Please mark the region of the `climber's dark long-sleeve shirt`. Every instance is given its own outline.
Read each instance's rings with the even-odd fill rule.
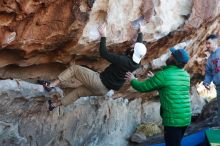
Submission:
[[[127,71],[132,72],[138,68],[139,68],[140,65],[134,62],[131,57],[124,55],[119,55],[112,53],[108,52],[106,45],[106,37],[102,37],[101,40],[99,49],[100,53],[100,56],[105,59],[111,63],[102,73],[101,71],[100,77],[104,85],[109,89],[118,90],[121,88],[125,81],[125,75]],[[143,36],[142,33],[138,33],[137,41],[135,42],[141,42],[141,44],[143,40]]]

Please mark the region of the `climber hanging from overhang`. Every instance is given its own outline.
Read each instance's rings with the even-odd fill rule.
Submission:
[[[85,67],[79,65],[75,65],[75,64],[71,66],[60,74],[57,79],[48,85],[46,85],[46,89],[54,87],[58,85],[62,82],[74,78],[80,81],[82,85],[72,91],[62,99],[57,100],[53,100],[49,102],[49,110],[51,111],[55,108],[62,105],[66,106],[72,103],[80,97],[87,96],[102,96],[112,94],[114,90],[118,90],[122,87],[125,82],[124,76],[128,71],[132,72],[137,69],[140,65],[141,59],[143,59],[147,51],[146,46],[142,43],[143,41],[142,27],[140,23],[140,27],[138,35],[137,40],[132,50],[126,50],[125,54],[121,55],[116,54],[109,52],[106,46],[106,26],[104,25],[99,26],[98,31],[101,37],[100,46],[99,48],[100,56],[106,60],[111,63],[103,72],[99,73]]]

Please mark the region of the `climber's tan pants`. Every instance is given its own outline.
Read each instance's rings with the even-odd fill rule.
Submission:
[[[61,73],[58,77],[58,78],[61,82],[69,79],[73,77],[74,78],[80,81],[82,84],[81,86],[77,88],[72,91],[66,96],[62,99],[61,98],[62,105],[66,106],[72,103],[80,97],[89,96],[98,96],[105,95],[108,91],[108,90],[103,84],[100,78],[100,77],[99,73],[91,70],[87,68],[77,65],[73,65]]]

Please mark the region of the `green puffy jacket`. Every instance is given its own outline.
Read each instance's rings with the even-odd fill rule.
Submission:
[[[135,79],[131,81],[131,84],[134,89],[140,92],[149,92],[154,90],[158,90],[159,92],[162,111],[163,126],[167,126],[180,127],[189,125],[191,121],[191,112],[190,95],[189,90],[190,92],[190,77],[188,73],[183,69],[181,69],[175,66],[167,66],[163,68],[163,70],[156,73],[153,77],[141,82]]]

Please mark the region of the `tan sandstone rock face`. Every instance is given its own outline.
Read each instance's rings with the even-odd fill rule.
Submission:
[[[98,52],[98,46],[99,36],[96,28],[102,23],[106,23],[107,27],[107,42],[111,51],[119,53],[123,52],[126,48],[131,46],[136,38],[137,31],[131,27],[130,22],[136,20],[142,16],[144,19],[143,23],[144,27],[144,40],[148,42],[147,45],[149,52],[143,63],[147,63],[165,53],[167,49],[183,41],[192,40],[192,44],[187,48],[192,58],[189,68],[192,68],[194,64],[204,64],[204,40],[207,35],[211,33],[218,33],[219,29],[218,25],[219,21],[219,0],[213,0],[212,1],[204,0],[200,1],[196,0],[170,0],[166,1],[158,0],[134,0],[130,1],[124,0],[79,0],[75,1],[65,0],[40,0],[36,1],[32,0],[9,0],[11,1],[2,0],[0,4],[0,45],[1,49],[0,54],[0,66],[3,73],[7,65],[17,65],[23,68],[35,65],[47,64],[50,69],[50,63],[59,63],[64,66],[56,74],[62,71],[63,68],[71,62],[78,64],[83,64],[93,68],[99,71],[103,70],[106,66],[107,62],[100,58]],[[199,66],[200,68],[192,70],[192,73],[204,74],[204,69]]]
[[[212,33],[220,35],[220,0],[0,0],[0,79],[7,79],[16,78],[26,80],[46,79],[51,80],[55,79],[60,72],[73,63],[87,66],[100,72],[110,63],[99,57],[98,49],[99,37],[97,28],[100,24],[105,23],[107,27],[107,44],[110,52],[122,53],[135,42],[137,35],[137,30],[132,27],[131,23],[138,19],[143,19],[142,23],[144,27],[143,31],[145,44],[148,49],[148,53],[142,62],[145,68],[139,69],[141,79],[145,79],[149,65],[155,59],[160,58],[167,53],[167,49],[183,42],[188,42],[186,48],[190,55],[191,59],[186,68],[192,78],[193,85],[199,80],[203,80],[205,66],[204,65],[209,55],[206,51],[205,46],[205,38]],[[46,112],[45,97],[34,97],[37,96],[46,96],[41,94],[32,95],[29,83],[25,83],[25,89],[21,90],[21,85],[13,80],[2,81],[2,91],[0,97],[0,136],[4,133],[4,137],[0,137],[0,145],[6,144],[25,145],[95,145],[99,146],[108,145],[118,145],[123,146],[128,144],[127,140],[138,125],[142,122],[153,122],[160,123],[160,119],[159,114],[155,115],[154,111],[159,112],[159,102],[149,102],[153,97],[158,96],[157,92],[146,94],[134,92],[130,87],[128,83],[118,92],[114,96],[115,100],[96,97],[92,98],[84,97],[79,99],[69,107],[57,109],[51,113]],[[64,83],[63,87],[71,88],[81,85],[73,79],[68,83]],[[23,97],[30,95],[35,98],[30,100]],[[197,97],[195,89],[191,96]],[[194,107],[195,111],[200,111],[200,107]],[[138,97],[144,97],[144,100],[134,98]],[[14,84],[7,84],[12,81]],[[21,94],[24,90],[26,94]],[[127,99],[132,99],[131,103]],[[12,85],[17,88],[11,88]],[[5,92],[7,86],[7,92]]]

